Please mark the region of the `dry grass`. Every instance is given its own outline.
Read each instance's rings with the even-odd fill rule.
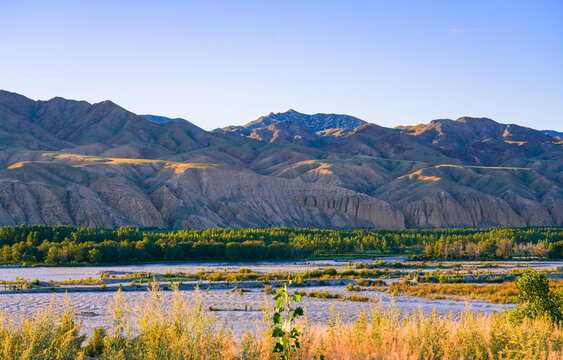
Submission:
[[[387,292],[394,294],[403,294],[434,299],[443,299],[448,298],[461,301],[468,300],[483,300],[495,303],[509,304],[516,302],[519,292],[514,282],[506,282],[498,284],[479,284],[461,283],[441,284],[425,283],[397,282],[389,285]],[[550,283],[553,290],[558,291],[563,289],[563,281],[553,280]]]
[[[560,359],[563,355],[562,351],[563,331],[550,321],[542,319],[534,320],[526,319],[520,323],[511,321],[507,315],[482,316],[466,311],[458,321],[451,318],[441,318],[434,314],[425,318],[420,312],[402,318],[395,308],[373,307],[370,316],[361,314],[358,320],[351,324],[336,324],[332,326],[317,326],[309,328],[304,342],[302,359],[313,359],[318,348],[330,359],[553,359]]]
[[[457,319],[435,315],[424,316],[420,311],[403,317],[396,308],[379,304],[373,306],[369,314],[360,313],[357,321],[348,324],[340,322],[338,316],[333,315],[326,325],[304,325],[304,333],[301,340],[302,348],[293,358],[307,360],[318,359],[321,353],[328,359],[559,359],[563,358],[563,330],[551,321],[544,319],[513,320],[509,313],[486,316],[466,311]],[[111,308],[112,324],[106,330],[106,335],[97,339],[98,346],[90,346],[91,359],[219,359],[262,360],[277,359],[272,353],[273,344],[267,324],[257,331],[247,331],[240,336],[233,333],[211,313],[204,310],[198,296],[189,300],[177,293],[171,303],[163,302],[157,290],[149,292],[143,302],[133,309],[126,309],[119,292]],[[0,316],[0,359],[88,359],[80,324],[75,322],[73,310],[68,304],[58,311],[55,304],[20,322],[16,322],[5,316]],[[134,317],[125,316],[130,310],[138,316]]]
[[[218,164],[200,163],[188,163],[154,159],[120,158],[114,158],[76,154],[55,152],[46,152],[41,153],[42,157],[50,159],[50,161],[24,161],[13,164],[7,168],[10,169],[14,169],[22,167],[27,164],[38,163],[48,164],[58,162],[59,160],[71,162],[73,167],[81,167],[97,165],[121,165],[125,164],[132,165],[161,165],[165,168],[172,169],[177,174],[193,168],[200,169],[215,167],[219,166]]]

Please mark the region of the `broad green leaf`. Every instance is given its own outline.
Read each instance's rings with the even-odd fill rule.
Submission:
[[[303,309],[301,307],[297,307],[292,313],[291,316],[291,320],[293,320],[297,318],[298,317],[303,315]]]
[[[278,313],[274,313],[273,318],[274,325],[275,324],[281,324],[283,320],[282,316]]]
[[[286,334],[285,333],[279,326],[277,326],[273,329],[272,336],[273,337],[282,337]]]

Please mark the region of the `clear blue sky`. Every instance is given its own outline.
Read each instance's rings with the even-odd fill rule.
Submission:
[[[0,0],[0,88],[20,93],[34,99],[47,99],[58,96],[96,102],[109,99],[134,112],[185,118],[206,129],[249,122],[264,114],[294,109],[307,113],[324,112],[347,113],[384,126],[425,122],[437,118],[455,118],[465,115],[490,117],[498,121],[563,131],[563,1],[321,1],[184,1],[16,1]]]

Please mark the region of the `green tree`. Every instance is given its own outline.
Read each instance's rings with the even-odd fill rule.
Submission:
[[[563,299],[562,294],[551,291],[548,278],[545,274],[539,273],[533,269],[527,269],[524,273],[516,282],[516,286],[520,293],[519,300],[519,311],[524,315],[533,318],[544,316],[549,317],[555,321],[559,321],[563,320]]]
[[[92,263],[99,263],[101,262],[103,257],[102,253],[98,250],[94,248],[88,251],[88,258],[91,264]]]

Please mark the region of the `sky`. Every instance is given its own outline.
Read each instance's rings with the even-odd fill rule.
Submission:
[[[44,101],[55,96],[97,102],[108,99],[137,114],[152,114],[184,118],[205,129],[246,123],[271,112],[282,112],[291,108],[304,113],[336,113],[349,114],[383,126],[412,125],[440,118],[457,118],[463,116],[488,117],[503,123],[514,123],[539,129],[563,130],[563,1],[470,0],[440,1],[329,1],[325,0],[191,1],[94,0],[50,1],[0,0],[0,88]]]

